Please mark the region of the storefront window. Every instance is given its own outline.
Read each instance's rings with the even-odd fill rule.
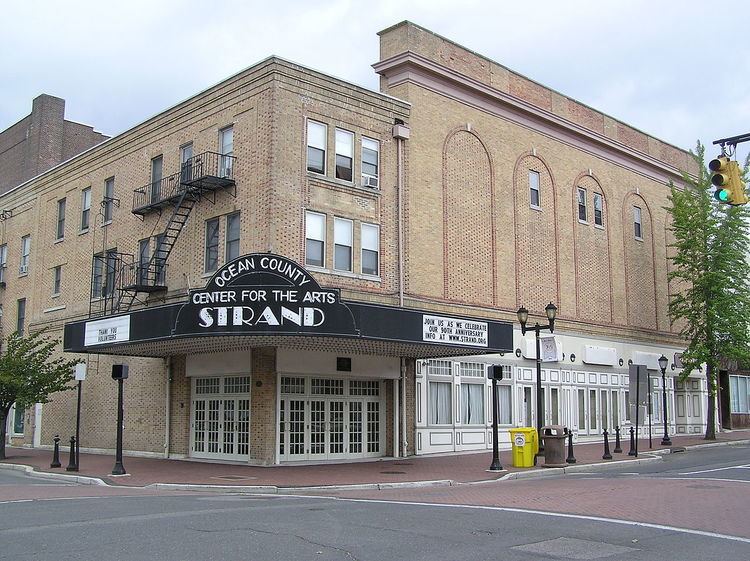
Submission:
[[[429,382],[429,420],[430,424],[452,424],[451,390],[452,383],[448,382]]]
[[[462,423],[465,425],[471,425],[484,424],[484,391],[485,385],[476,383],[465,383],[461,385],[461,401]]]
[[[24,430],[24,412],[23,408],[16,407],[14,412],[13,423],[13,433],[18,434],[23,434]]]

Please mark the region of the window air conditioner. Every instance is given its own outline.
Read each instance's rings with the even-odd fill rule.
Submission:
[[[373,176],[363,175],[362,178],[362,183],[363,187],[378,188],[378,178]]]
[[[28,272],[28,265],[20,265],[19,272],[19,274],[27,274]]]

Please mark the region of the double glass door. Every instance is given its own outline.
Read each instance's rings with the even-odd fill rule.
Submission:
[[[239,460],[247,460],[249,456],[250,414],[249,377],[208,378],[199,378],[194,381],[192,407],[191,436],[191,456],[201,458]],[[246,395],[228,395],[229,392]]]

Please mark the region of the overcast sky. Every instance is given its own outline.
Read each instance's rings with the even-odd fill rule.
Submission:
[[[66,118],[94,126],[104,134],[115,135],[182,100],[273,54],[375,90],[379,81],[370,65],[378,60],[378,31],[406,18],[502,64],[511,69],[657,137],[684,148],[693,148],[698,139],[708,146],[709,157],[716,151],[710,144],[715,139],[750,132],[750,42],[747,38],[750,3],[738,2],[723,4],[698,0],[648,0],[609,1],[539,0],[535,2],[454,0],[382,1],[256,1],[132,0],[117,3],[98,0],[6,0],[0,22],[0,131],[29,113],[32,99],[43,92],[66,99]]]

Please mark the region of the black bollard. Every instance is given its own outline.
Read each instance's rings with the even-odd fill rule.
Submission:
[[[606,429],[605,428],[603,432],[604,440],[604,453],[602,457],[602,459],[608,460],[612,459],[612,454],[611,456],[608,438],[608,433]]]
[[[615,428],[616,434],[616,440],[615,447],[613,451],[615,453],[622,453],[621,443],[620,432],[620,428],[619,426]]]
[[[75,437],[71,435],[70,442],[70,457],[68,466],[66,467],[66,471],[78,471],[78,468],[76,460],[75,449]]]
[[[59,444],[60,440],[59,435],[55,435],[53,439],[54,441],[53,457],[52,462],[50,465],[50,468],[57,468],[61,467],[61,464],[59,454]]]
[[[576,463],[576,459],[573,454],[573,435],[572,431],[568,431],[568,454],[566,460],[567,463],[572,464]]]
[[[628,453],[628,456],[635,456],[637,455],[635,449],[635,435],[634,437],[635,432],[634,427],[630,426],[630,449]]]

